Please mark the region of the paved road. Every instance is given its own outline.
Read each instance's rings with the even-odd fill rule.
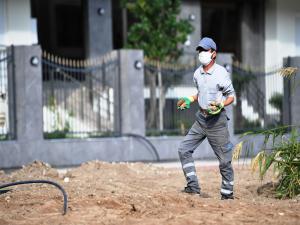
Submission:
[[[172,168],[181,168],[181,165],[179,161],[176,161],[172,162],[161,162],[155,163],[157,162],[152,163],[152,165],[159,166],[159,167]],[[195,162],[196,166],[218,166],[219,164],[217,160],[196,160]],[[252,159],[241,159],[238,161],[233,161],[233,164],[237,164],[241,165],[246,164],[250,164],[251,160]]]

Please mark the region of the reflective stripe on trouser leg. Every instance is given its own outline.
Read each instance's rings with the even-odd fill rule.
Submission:
[[[233,193],[234,181],[234,174],[231,162],[232,152],[233,145],[229,142],[223,147],[223,151],[225,151],[225,154],[224,160],[221,160],[219,166],[221,175],[222,175],[221,194],[226,195],[230,195]],[[227,157],[228,157],[226,154],[229,154],[230,158],[230,161]]]
[[[187,185],[196,191],[199,191],[200,189],[197,176],[196,175],[196,171],[194,163],[193,156],[194,151],[202,142],[205,138],[205,133],[202,128],[199,124],[198,122],[195,122],[182,142],[181,142],[178,150],[179,156],[184,174],[187,181]]]
[[[209,143],[213,149],[219,161],[219,167],[222,178],[221,191],[221,195],[229,195],[233,193],[233,185],[229,184],[234,181],[234,174],[233,169],[231,163],[233,146],[229,139],[229,133],[227,123],[227,117],[224,111],[217,116],[213,117],[210,121],[210,127],[206,131],[207,136]]]
[[[194,162],[190,162],[184,163],[182,161],[182,168],[187,182],[187,186],[194,188],[196,191],[200,190],[199,185],[198,179],[196,174],[196,170],[195,167]]]
[[[233,181],[228,181],[230,182],[223,180],[221,186],[221,191],[220,189],[221,194],[226,195],[231,195],[233,193],[233,189],[234,183]]]
[[[181,152],[183,151],[179,151],[179,155],[182,166],[182,169],[187,182],[187,186],[188,186],[195,190],[195,191],[199,191],[200,189],[195,167],[193,159],[192,154],[187,154],[187,152],[183,153]]]

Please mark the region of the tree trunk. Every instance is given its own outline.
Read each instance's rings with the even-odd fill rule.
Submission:
[[[149,109],[147,122],[148,126],[150,129],[154,129],[156,127],[155,123],[156,117],[156,111],[157,107],[156,98],[156,74],[154,73],[148,73],[149,80],[150,96],[150,104]]]
[[[159,96],[159,130],[161,131],[163,130],[163,126],[164,122],[163,117],[164,99],[164,95],[162,83],[162,79],[161,68],[160,64],[158,64],[158,80]]]

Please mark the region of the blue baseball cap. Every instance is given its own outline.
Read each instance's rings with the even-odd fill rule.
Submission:
[[[202,48],[206,50],[212,49],[217,50],[217,48],[216,44],[213,39],[212,39],[208,37],[205,37],[200,40],[198,45],[196,49],[197,51],[200,48]]]

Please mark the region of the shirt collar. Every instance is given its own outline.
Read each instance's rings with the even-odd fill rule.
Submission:
[[[215,62],[212,67],[205,73],[205,72],[202,65],[200,67],[200,73],[203,74],[207,74],[212,75],[213,71],[214,73],[215,67]]]

